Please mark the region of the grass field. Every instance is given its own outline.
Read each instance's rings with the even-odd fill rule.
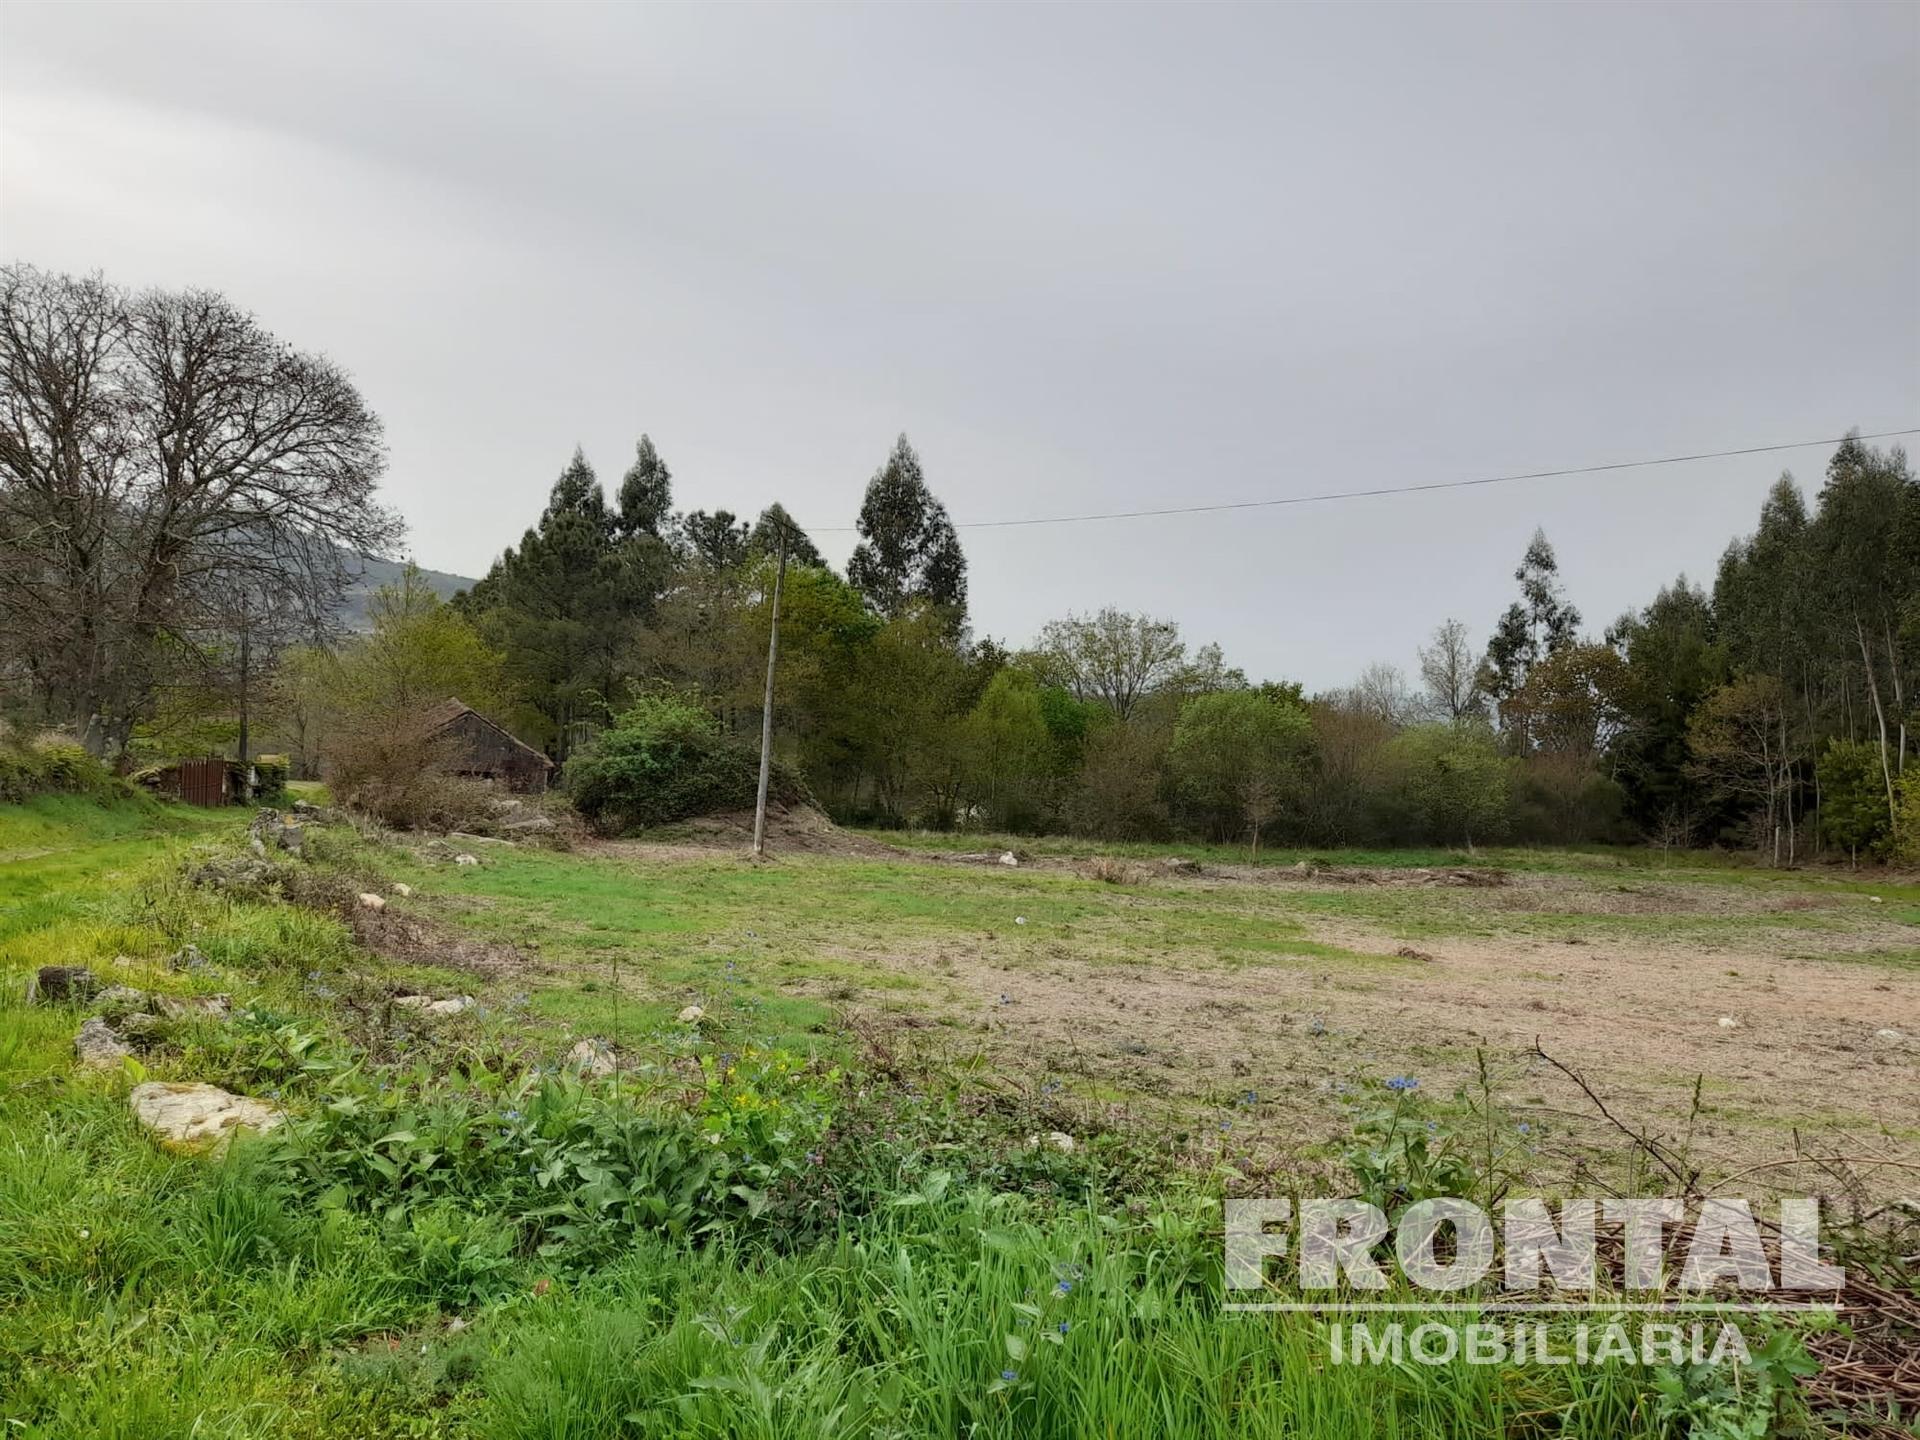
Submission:
[[[1585,1436],[1755,1436],[1835,1423],[1796,1417],[1766,1363],[1728,1376],[1604,1367],[1333,1367],[1315,1316],[1222,1314],[1218,1197],[1238,1176],[1306,1187],[1348,1182],[1355,1132],[1389,1076],[1419,1076],[1419,1097],[1394,1100],[1442,1135],[1497,1118],[1505,1175],[1629,1164],[1563,1076],[1527,1056],[1533,1043],[1581,1071],[1612,1104],[1724,1171],[1784,1153],[1790,1134],[1870,1137],[1880,1154],[1913,1156],[1920,1009],[1920,888],[1839,873],[1786,875],[1617,854],[1278,855],[1188,851],[1199,872],[1167,868],[1168,850],[855,836],[753,867],[723,847],[623,842],[561,852],[473,842],[480,864],[335,826],[312,832],[298,903],[189,885],[183,873],[237,849],[244,816],[48,799],[0,815],[0,1417],[20,1436]],[[76,1070],[70,1040],[86,1008],[24,1003],[26,976],[57,962],[157,993],[229,993],[235,1017],[169,1022],[124,1073]],[[162,1150],[130,1121],[124,1091],[140,1077],[207,1080],[284,1106],[291,1122],[216,1159]],[[581,1036],[606,1041],[624,1062],[614,1077],[575,1077],[560,1060]],[[440,1022],[393,1005],[396,993],[476,997],[474,1009]],[[1014,867],[964,858],[1018,844]],[[352,901],[367,886],[388,897],[378,914]],[[190,943],[205,967],[168,965]]]

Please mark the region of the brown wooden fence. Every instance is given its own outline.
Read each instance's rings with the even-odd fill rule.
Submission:
[[[212,757],[203,759],[189,759],[178,762],[177,769],[181,797],[186,803],[203,806],[221,806],[228,803],[227,782],[227,763],[223,758]]]

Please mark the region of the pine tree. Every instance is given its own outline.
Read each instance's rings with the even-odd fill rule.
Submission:
[[[682,538],[694,558],[712,571],[730,571],[739,567],[748,557],[749,525],[727,510],[722,509],[711,512],[700,510],[686,514],[681,523]]]
[[[647,435],[643,434],[636,447],[636,459],[623,478],[618,495],[618,529],[622,539],[648,534],[657,539],[665,538],[671,515],[671,472]]]
[[[918,455],[902,433],[885,465],[870,480],[857,524],[861,539],[848,564],[848,578],[877,613],[893,619],[918,600],[945,611],[950,629],[957,633],[964,623],[967,597],[966,562],[946,509],[926,485]]]
[[[537,526],[525,533],[518,548],[509,548],[475,587],[466,604],[479,616],[484,630],[508,656],[513,687],[541,713],[554,752],[564,758],[569,730],[576,722],[605,720],[620,680],[619,660],[644,596],[636,591],[615,540],[616,524],[594,470],[578,448],[552,489]]]
[[[778,552],[780,536],[783,531],[789,563],[826,569],[826,562],[816,546],[779,503],[775,502],[764,509],[754,525],[748,541],[748,548],[751,553],[772,555]]]

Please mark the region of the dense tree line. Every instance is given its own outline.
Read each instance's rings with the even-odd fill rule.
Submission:
[[[1017,652],[968,628],[966,556],[917,454],[903,436],[867,484],[853,559],[842,577],[777,505],[750,523],[726,511],[675,513],[668,467],[647,438],[611,503],[582,455],[565,467],[536,526],[454,608],[502,658],[514,721],[562,759],[613,724],[638,695],[669,695],[702,707],[724,734],[757,735],[774,556],[784,535],[788,557],[775,723],[778,749],[836,816],[870,823],[1314,844],[1649,841],[1748,844],[1787,861],[1819,846],[1853,854],[1889,853],[1914,822],[1915,787],[1905,781],[1920,606],[1920,495],[1903,455],[1845,442],[1811,507],[1790,477],[1774,487],[1753,535],[1730,545],[1710,592],[1682,577],[1596,636],[1567,598],[1552,544],[1537,532],[1515,570],[1516,597],[1476,647],[1468,624],[1448,618],[1419,651],[1417,681],[1375,664],[1345,688],[1309,696],[1293,683],[1251,681],[1211,645],[1191,645],[1175,621],[1107,609],[1048,622]]]
[[[343,644],[333,626],[352,554],[390,550],[399,525],[373,495],[384,460],[379,422],[337,366],[284,345],[219,295],[145,292],[14,266],[0,275],[0,701],[15,724],[68,726],[97,753],[129,755],[137,732],[161,749],[211,718],[244,756],[264,698],[274,736],[306,771],[371,735],[399,736],[410,711],[455,692],[567,762],[584,746],[605,757],[628,714],[710,717],[715,755],[758,733],[775,557],[787,560],[773,731],[782,760],[836,816],[876,823],[1314,843],[1646,840],[1749,845],[1785,863],[1813,851],[1920,857],[1920,768],[1907,769],[1920,680],[1920,491],[1903,452],[1844,441],[1811,498],[1784,475],[1705,589],[1682,577],[1595,635],[1568,599],[1551,543],[1536,532],[1514,572],[1516,596],[1477,645],[1469,623],[1446,618],[1419,652],[1416,682],[1380,663],[1333,692],[1250,678],[1167,619],[1106,609],[1051,620],[1019,651],[970,630],[966,554],[918,454],[902,435],[867,482],[852,559],[841,576],[777,503],[751,519],[723,510],[676,511],[670,467],[646,435],[612,495],[577,450],[523,538],[449,606],[409,579],[376,598],[372,634]]]

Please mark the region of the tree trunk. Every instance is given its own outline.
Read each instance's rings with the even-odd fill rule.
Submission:
[[[1904,699],[1899,651],[1890,627],[1890,622],[1883,616],[1883,625],[1889,658],[1890,674],[1898,735],[1898,745],[1896,773],[1904,775],[1905,754],[1907,745],[1906,705]]]
[[[1899,819],[1892,771],[1888,755],[1889,745],[1886,720],[1870,650],[1864,629],[1855,613],[1856,635],[1863,659],[1868,690],[1878,730],[1879,751],[1891,828],[1898,835]]]

